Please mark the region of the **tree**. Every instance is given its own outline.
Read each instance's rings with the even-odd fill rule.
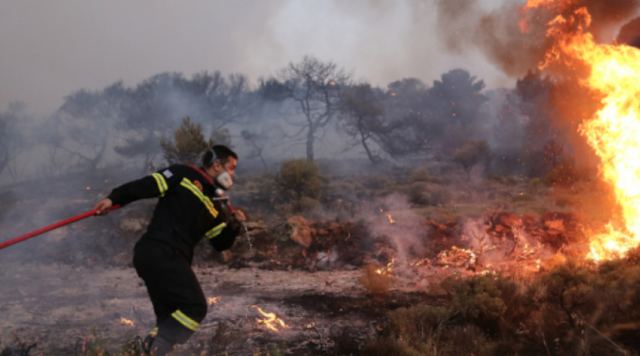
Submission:
[[[381,148],[392,157],[402,156],[413,153],[425,151],[431,143],[431,137],[438,134],[440,130],[436,126],[431,126],[434,122],[431,118],[431,110],[428,106],[427,97],[428,89],[422,81],[416,78],[405,78],[388,84],[386,95],[383,100],[385,117],[384,118],[384,131],[378,136]]]
[[[10,103],[7,111],[0,113],[0,174],[9,167],[11,162],[15,159],[21,143],[22,143],[22,136],[18,133],[17,125],[19,121],[25,118],[25,105],[19,102]]]
[[[123,104],[121,114],[123,119],[121,129],[129,134],[124,143],[116,148],[116,152],[127,156],[144,155],[145,166],[151,164],[155,156],[160,150],[159,143],[161,138],[167,136],[178,118],[187,116],[195,123],[199,123],[204,130],[228,137],[228,132],[225,133],[225,126],[246,114],[254,105],[248,93],[248,86],[246,77],[240,74],[232,74],[225,78],[219,71],[211,73],[207,72],[198,73],[189,80],[178,73],[161,73],[144,81],[129,91]]]
[[[331,62],[323,62],[313,57],[305,56],[300,63],[290,63],[280,74],[281,81],[286,88],[287,97],[295,102],[303,116],[303,122],[297,124],[302,128],[300,133],[306,131],[306,159],[314,161],[314,145],[318,136],[334,117],[338,109],[339,101],[339,90],[349,81],[349,76],[335,64]]]
[[[461,165],[466,173],[468,178],[470,178],[471,169],[477,164],[484,160],[488,159],[489,151],[488,144],[484,141],[468,141],[460,147],[454,151],[453,156],[453,160],[457,163]]]
[[[252,148],[247,158],[259,158],[265,170],[268,168],[267,164],[264,158],[263,153],[265,146],[267,142],[268,138],[264,133],[260,133],[256,131],[248,130],[241,130],[241,136],[248,144]]]
[[[66,97],[64,102],[55,114],[52,120],[56,123],[54,127],[58,130],[52,134],[57,137],[49,141],[73,157],[79,159],[86,164],[88,169],[95,169],[104,158],[112,138],[111,134],[116,126],[120,116],[121,103],[126,91],[121,82],[117,82],[100,91],[80,90]]]
[[[191,121],[189,116],[183,118],[181,126],[175,130],[173,140],[163,138],[160,143],[166,160],[171,164],[178,163],[193,164],[197,163],[202,153],[214,145],[214,141],[210,138],[206,140],[203,134],[201,125]]]
[[[382,102],[383,94],[378,90],[373,89],[369,84],[360,84],[347,88],[342,91],[340,98],[340,109],[343,126],[348,134],[362,145],[370,161],[375,164],[380,160],[379,156],[374,154],[370,146],[370,141],[376,141],[376,135],[381,135],[386,131],[383,119],[384,110]]]
[[[455,149],[474,136],[478,131],[479,122],[482,117],[481,108],[483,103],[487,101],[487,97],[482,92],[485,86],[484,82],[478,79],[465,70],[461,69],[454,69],[442,75],[440,79],[435,81],[428,93],[429,106],[433,113],[436,120],[444,124],[445,128],[441,142],[445,151]]]

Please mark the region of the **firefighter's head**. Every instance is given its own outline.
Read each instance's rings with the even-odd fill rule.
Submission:
[[[203,155],[203,160],[202,162],[206,172],[214,179],[217,185],[226,190],[227,190],[232,186],[237,164],[238,157],[236,153],[226,146],[222,145],[215,145]]]

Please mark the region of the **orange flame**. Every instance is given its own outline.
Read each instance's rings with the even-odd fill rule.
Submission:
[[[130,327],[134,327],[135,326],[135,322],[132,320],[122,317],[121,317],[119,321],[120,324],[124,326]]]
[[[567,70],[585,69],[588,74],[580,78],[580,84],[586,87],[600,98],[599,109],[592,118],[584,121],[579,128],[579,132],[584,136],[601,161],[600,168],[603,179],[614,188],[616,199],[621,209],[624,227],[616,227],[612,222],[607,226],[605,232],[595,235],[591,240],[589,258],[597,261],[621,257],[640,244],[640,158],[640,82],[637,78],[640,73],[640,50],[626,45],[613,45],[596,43],[593,36],[589,31],[591,17],[586,7],[580,7],[569,17],[558,16],[548,24],[547,37],[553,40],[554,44],[546,54],[540,69],[554,68],[558,67]],[[554,3],[564,5],[575,3],[575,0],[558,1],[544,0],[529,0],[524,8],[546,7],[553,10]]]
[[[256,305],[251,306],[256,309],[261,315],[264,319],[256,319],[257,325],[262,325],[269,330],[276,332],[278,332],[282,329],[289,328],[283,320],[277,317],[276,313],[265,312],[263,309]]]
[[[395,258],[393,258],[387,263],[388,264],[384,267],[377,268],[375,272],[380,275],[388,275],[392,274],[393,270],[393,266],[395,262]]]
[[[389,223],[390,224],[394,224],[396,223],[392,215],[390,214],[392,213],[387,213],[386,216]]]
[[[209,306],[214,305],[220,302],[221,298],[222,297],[216,296],[212,297],[208,297],[207,299],[207,302]]]

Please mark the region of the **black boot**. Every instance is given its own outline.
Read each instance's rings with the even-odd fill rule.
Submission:
[[[166,355],[173,350],[173,344],[167,340],[161,337],[157,337],[154,341],[151,347],[150,355],[155,356],[164,356]]]

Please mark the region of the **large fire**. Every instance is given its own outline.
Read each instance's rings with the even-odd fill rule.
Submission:
[[[603,179],[613,187],[617,201],[620,206],[624,226],[617,226],[613,223],[609,224],[604,232],[597,234],[591,239],[589,258],[598,261],[624,256],[626,252],[640,244],[640,158],[640,82],[638,78],[640,71],[640,50],[630,46],[619,44],[598,44],[589,30],[591,23],[591,16],[586,7],[579,7],[569,16],[558,16],[548,23],[547,36],[553,43],[541,64],[543,70],[559,70],[577,75],[581,85],[585,86],[599,98],[599,108],[592,118],[586,118],[579,127],[579,131],[586,139],[601,161],[600,167]],[[537,8],[545,8],[549,10],[561,9],[563,5],[576,4],[575,0],[556,1],[542,0],[529,0],[524,7],[524,11]]]

